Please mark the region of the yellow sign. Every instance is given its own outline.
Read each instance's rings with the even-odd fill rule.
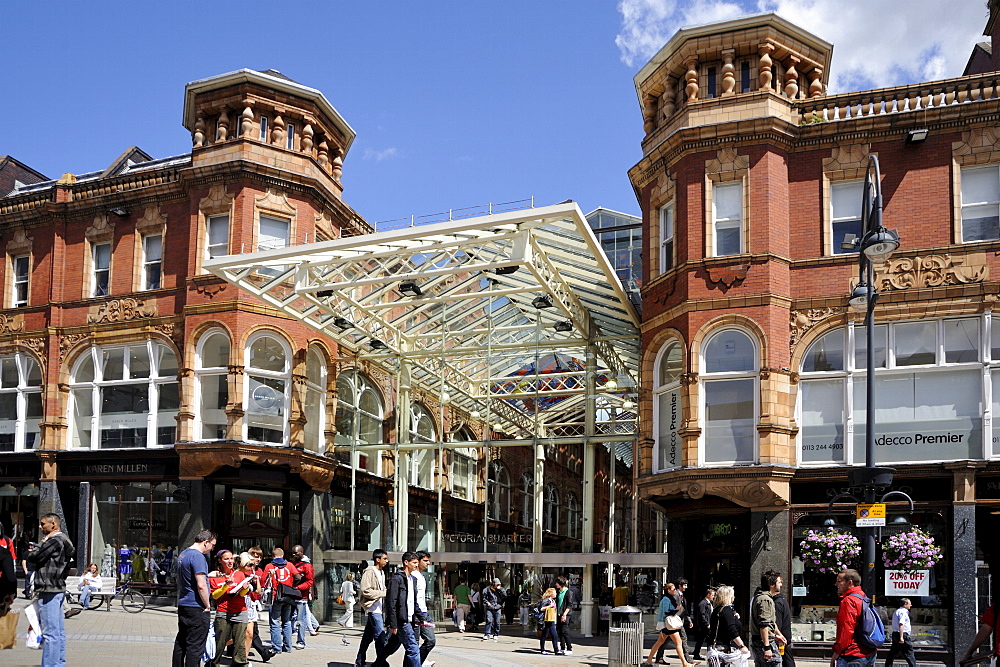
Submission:
[[[883,503],[875,504],[858,504],[856,507],[856,523],[857,527],[884,526],[886,517],[886,505]]]

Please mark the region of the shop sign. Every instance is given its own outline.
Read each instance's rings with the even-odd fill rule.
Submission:
[[[659,450],[659,467],[662,470],[680,467],[680,441],[678,432],[681,415],[680,406],[680,389],[674,389],[660,395],[660,408],[658,413],[660,421],[658,442]]]
[[[26,478],[37,479],[40,474],[40,464],[36,461],[32,462],[24,461],[16,462],[4,462],[0,463],[0,479],[5,480],[9,480],[19,478]]]
[[[275,389],[267,385],[252,381],[251,398],[251,413],[259,415],[279,416],[280,412],[281,397]]]
[[[981,456],[982,422],[980,418],[961,417],[953,419],[919,420],[917,430],[913,421],[895,422],[879,421],[875,442],[877,463],[974,459]],[[855,430],[855,460],[864,460],[865,454],[864,429]]]
[[[929,596],[929,570],[917,570],[913,571],[899,570],[885,570],[885,596]]]
[[[976,499],[1000,499],[1000,477],[987,477],[977,476],[976,485]]]
[[[143,413],[139,414],[125,414],[101,417],[101,429],[147,428],[148,422],[148,414]]]
[[[127,525],[128,529],[137,530],[150,530],[150,522],[148,518],[131,518],[127,520]],[[162,531],[166,530],[166,521],[159,519],[153,519],[152,524],[152,530]]]
[[[886,526],[886,505],[882,503],[877,504],[858,504],[856,507],[856,527],[862,527]]]
[[[792,591],[792,597],[804,597],[808,595],[808,588],[804,586],[793,586]]]
[[[176,467],[169,465],[167,461],[150,460],[145,462],[89,463],[62,462],[58,464],[60,477],[104,478],[115,477],[154,477],[171,475],[177,473]]]
[[[524,544],[531,544],[531,535],[514,533],[508,534],[500,534],[492,533],[487,536],[487,542],[490,544],[507,544],[511,543]],[[443,533],[443,538],[446,542],[455,543],[479,543],[483,542],[483,535],[479,534],[463,533]]]
[[[15,433],[16,420],[10,419],[6,419],[0,420],[0,434],[11,434]]]

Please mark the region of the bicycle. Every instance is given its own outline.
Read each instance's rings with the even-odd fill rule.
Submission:
[[[115,592],[110,596],[92,596],[87,607],[88,610],[97,610],[104,602],[104,598],[107,597],[107,603],[109,608],[114,599],[120,597],[122,608],[129,613],[139,613],[145,609],[147,602],[146,598],[143,594],[131,589],[129,580],[124,580],[116,586]]]

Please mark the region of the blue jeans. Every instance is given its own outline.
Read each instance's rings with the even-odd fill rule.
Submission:
[[[40,610],[39,617],[42,633],[42,667],[48,667],[66,664],[66,639],[64,625],[63,605],[65,592],[47,592],[39,594],[38,598]]]
[[[499,636],[500,626],[500,618],[501,610],[485,610],[486,625],[484,633],[484,636]]]
[[[292,615],[294,608],[294,603],[288,603],[275,601],[272,605],[269,616],[272,650],[276,652],[291,652],[293,631],[292,624]]]
[[[85,585],[81,591],[80,600],[80,604],[84,609],[88,608],[92,595],[92,593],[98,590],[98,588],[89,585]]]
[[[305,639],[309,632],[310,626],[309,615],[310,617],[309,602],[308,598],[296,602],[296,616],[298,623],[298,630],[297,641],[299,645],[305,646]]]
[[[370,613],[366,615],[366,622],[358,652],[355,662],[355,667],[364,667],[367,657],[367,649],[374,640],[376,647],[376,653],[383,651],[388,641],[388,634],[384,626],[383,614],[379,613]]]
[[[873,667],[878,653],[874,652],[869,657],[842,656],[838,657],[837,663],[837,667]]]
[[[401,645],[404,649],[405,655],[402,667],[421,667],[422,662],[416,633],[411,623],[403,623],[398,629],[396,633],[388,633],[388,640],[384,649],[380,651],[373,667],[388,667],[387,658],[395,653]]]

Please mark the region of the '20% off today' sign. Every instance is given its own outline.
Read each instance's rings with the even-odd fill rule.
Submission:
[[[929,570],[885,570],[885,596],[929,596]]]

